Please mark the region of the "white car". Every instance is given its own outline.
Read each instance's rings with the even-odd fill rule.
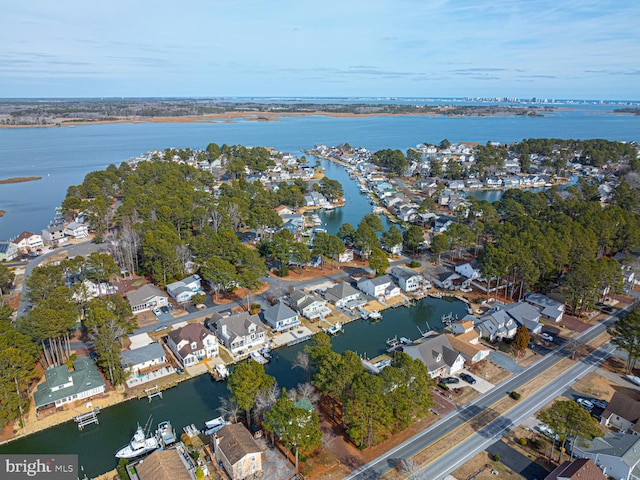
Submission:
[[[590,411],[594,408],[594,406],[593,402],[587,399],[583,398],[576,398],[575,401],[587,410]]]
[[[549,342],[553,342],[554,338],[553,336],[547,333],[541,333],[541,338]]]
[[[160,316],[162,313],[161,309],[159,308],[155,308],[154,307],[153,312],[156,316]]]

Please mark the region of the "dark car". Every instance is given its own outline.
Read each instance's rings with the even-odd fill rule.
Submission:
[[[167,306],[162,306],[161,308],[161,312],[167,314],[169,313],[169,307]]]
[[[470,384],[474,384],[476,383],[476,379],[472,376],[464,372],[459,374],[460,378]]]
[[[439,383],[444,384],[455,384],[459,383],[459,379],[454,377],[445,377],[441,378]]]

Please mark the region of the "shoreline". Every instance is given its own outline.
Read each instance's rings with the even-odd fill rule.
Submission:
[[[92,125],[115,124],[172,123],[230,123],[237,120],[256,121],[278,121],[284,118],[319,116],[335,118],[384,117],[438,117],[459,118],[476,117],[480,118],[507,117],[523,116],[521,114],[502,111],[493,113],[461,114],[448,115],[443,113],[425,112],[387,113],[349,113],[325,111],[303,112],[275,112],[247,111],[245,112],[229,112],[214,114],[175,116],[141,117],[135,116],[110,120],[92,120],[63,121],[46,124],[0,125],[0,129],[41,128],[79,126]]]
[[[9,184],[22,183],[40,180],[44,177],[40,176],[31,176],[29,177],[14,177],[6,179],[0,179],[0,185],[5,184]]]

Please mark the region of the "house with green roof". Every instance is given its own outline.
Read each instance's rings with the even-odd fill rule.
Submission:
[[[69,371],[66,365],[51,368],[45,371],[45,381],[38,385],[33,395],[36,411],[48,408],[57,408],[69,403],[85,400],[105,392],[105,383],[95,364],[89,358],[80,358],[73,362],[73,371]]]

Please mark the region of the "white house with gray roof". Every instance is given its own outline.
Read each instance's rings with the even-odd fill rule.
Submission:
[[[222,317],[218,315],[212,316],[213,326],[217,337],[224,346],[233,354],[237,354],[241,351],[247,352],[264,344],[266,340],[266,329],[263,325],[258,315],[252,315],[247,312],[237,314],[226,317]]]
[[[76,401],[83,401],[105,392],[105,384],[94,362],[85,357],[73,361],[74,370],[70,372],[66,364],[45,370],[45,381],[38,385],[33,395],[36,410],[47,408],[57,408]]]
[[[339,282],[325,291],[325,299],[336,306],[338,308],[346,308],[353,309],[366,303],[365,299],[361,299],[361,292],[352,287],[350,283],[346,282]]]
[[[422,286],[425,281],[424,277],[420,274],[412,270],[400,267],[392,267],[389,273],[391,277],[397,281],[401,289],[407,292],[412,292],[418,290]]]
[[[487,313],[474,321],[476,330],[483,338],[487,338],[490,342],[497,341],[501,341],[505,339],[510,339],[514,337],[516,333],[518,325],[516,322],[506,311],[496,308]]]
[[[540,312],[543,318],[545,318],[556,323],[561,320],[565,310],[565,305],[562,303],[540,293],[531,293],[525,297],[525,301],[537,308]]]
[[[515,302],[498,307],[506,311],[515,321],[521,325],[525,325],[530,332],[534,334],[539,334],[542,330],[542,325],[540,322],[540,313],[536,308],[525,302]]]
[[[445,334],[437,334],[420,338],[409,345],[403,347],[403,351],[415,359],[419,359],[426,365],[431,377],[449,376],[463,369],[464,367],[464,358],[458,351],[453,348]]]
[[[178,359],[185,367],[194,365],[205,358],[213,358],[217,357],[219,353],[218,342],[215,335],[205,329],[203,325],[198,323],[190,323],[181,328],[171,331],[167,336],[167,344]]]
[[[184,303],[189,301],[193,295],[201,292],[201,276],[194,274],[182,280],[167,285],[167,291],[172,298],[178,303]]]
[[[300,290],[295,290],[289,297],[289,305],[301,315],[310,320],[312,320],[330,315],[331,311],[327,306],[327,301],[313,294],[306,293]]]
[[[301,324],[299,319],[297,313],[288,306],[283,301],[278,301],[278,302],[264,311],[264,321],[270,326],[274,332],[279,332],[288,330]]]
[[[128,372],[130,376],[136,376],[163,366],[168,363],[165,350],[159,343],[154,342],[142,347],[126,351],[120,353],[121,364],[124,370]]]
[[[126,294],[126,297],[130,304],[134,314],[160,307],[168,305],[168,298],[157,286],[150,284],[146,284],[139,288]]]
[[[618,433],[608,433],[603,437],[597,437],[587,442],[582,441],[580,438],[576,441],[573,449],[575,456],[583,458],[589,458],[602,470],[604,474],[610,478],[628,480],[640,480],[640,436],[630,434]]]
[[[393,281],[390,275],[384,275],[379,277],[369,278],[364,279],[358,282],[357,287],[365,293],[376,298],[384,297],[385,298],[389,298],[395,296],[400,295],[400,289]]]

